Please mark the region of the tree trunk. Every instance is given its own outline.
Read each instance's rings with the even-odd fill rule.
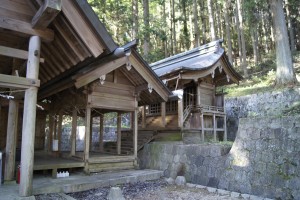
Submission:
[[[238,8],[236,3],[235,8],[235,15],[236,25],[237,33],[238,43],[237,47],[238,45],[238,51],[240,65],[242,62],[242,55],[241,40],[241,31],[239,27],[240,27],[240,22],[238,12]]]
[[[164,56],[165,58],[168,57],[168,45],[167,40],[168,42],[167,36],[166,34],[168,29],[167,26],[168,26],[167,23],[166,7],[166,0],[164,0],[163,3],[163,22],[165,26],[164,27],[164,33],[166,38],[164,38],[163,43],[164,52]]]
[[[148,55],[149,57],[150,43],[150,34],[149,15],[149,0],[143,0],[143,14],[145,30],[144,35],[144,40],[143,51],[144,57],[147,61]]]
[[[132,27],[133,25],[132,34],[132,39],[136,39],[138,36],[138,30],[139,26],[138,19],[138,0],[132,0],[132,20],[133,24]]]
[[[296,50],[295,44],[294,29],[292,25],[292,20],[290,14],[290,5],[288,3],[287,1],[285,7],[286,7],[286,11],[288,26],[289,34],[290,44],[291,52],[295,52]]]
[[[276,62],[277,66],[276,71],[276,85],[283,85],[294,84],[297,82],[293,66],[291,53],[289,45],[288,36],[285,18],[283,10],[283,5],[282,0],[269,0],[271,7],[272,14],[273,18],[273,23],[275,34],[276,40],[275,44],[276,50]]]
[[[194,34],[195,40],[194,47],[196,47],[200,46],[200,40],[199,42],[200,38],[199,33],[198,18],[197,0],[193,0],[193,8],[194,24]]]
[[[228,13],[230,5],[230,0],[225,0],[224,5],[225,10],[224,12],[226,31],[227,45],[228,51],[227,55],[228,53],[228,58],[230,63],[233,64],[232,53],[232,46],[230,30],[229,15]]]
[[[242,11],[242,7],[241,0],[237,0],[237,4],[239,19],[239,25],[241,41],[242,49],[242,68],[244,73],[244,77],[248,77],[247,65],[246,54],[246,47],[244,35],[243,20]]]
[[[207,4],[209,17],[210,30],[211,38],[212,41],[216,40],[216,36],[214,24],[214,17],[212,9],[213,8],[212,3],[212,1],[211,0],[207,0]]]
[[[255,65],[258,65],[258,63],[260,59],[258,49],[258,44],[257,29],[255,24],[254,26],[251,30],[251,36],[252,40],[253,52]]]
[[[206,33],[206,26],[205,13],[206,9],[205,11],[204,1],[200,0],[199,5],[199,10],[201,10],[200,15],[202,26],[202,44],[205,44],[207,42]]]
[[[172,29],[173,41],[173,55],[177,53],[177,48],[176,33],[176,28],[175,23],[176,25],[175,10],[175,0],[172,0],[172,21],[173,25]]]
[[[187,24],[187,9],[186,0],[182,0],[181,3],[182,3],[183,15],[184,19],[183,24],[183,46],[185,50],[189,50],[190,46],[189,35]]]

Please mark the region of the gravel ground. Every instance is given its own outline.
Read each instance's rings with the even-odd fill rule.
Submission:
[[[130,184],[118,185],[122,190],[125,199],[130,200],[175,200],[199,200],[197,199],[206,200],[234,200],[240,198],[234,198],[227,195],[222,196],[218,194],[213,193],[209,193],[206,189],[193,188],[177,186],[173,185],[168,185],[163,179],[155,181],[139,182],[134,184]],[[81,192],[72,193],[66,194],[77,200],[105,200],[109,192],[110,187],[104,187]],[[38,200],[66,200],[58,194],[46,194],[44,195],[37,195],[36,198]]]

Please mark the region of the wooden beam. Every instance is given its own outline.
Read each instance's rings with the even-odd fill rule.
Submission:
[[[18,49],[2,46],[0,44],[0,55],[16,58],[23,59],[27,60],[28,58],[28,51]],[[44,58],[40,58],[40,62],[43,63],[45,62]]]
[[[54,34],[53,30],[49,29],[40,30],[32,28],[30,23],[6,17],[0,16],[0,28],[2,28],[17,32],[24,34],[26,36],[34,36],[32,35],[39,36],[43,41],[48,42],[52,42],[54,39]]]
[[[75,84],[76,88],[79,88],[88,84],[96,80],[97,78],[98,80],[100,76],[105,75],[118,68],[122,66],[126,63],[127,60],[126,57],[122,57],[104,64],[100,63],[97,63],[97,68],[77,78]]]
[[[132,65],[135,69],[146,81],[152,85],[154,90],[159,94],[164,101],[167,101],[169,96],[167,90],[164,90],[162,84],[161,84],[158,82],[159,80],[155,78],[155,76],[154,71],[152,74],[150,70],[147,70],[147,67],[142,64],[132,53],[129,57],[129,60]]]
[[[26,89],[35,86],[35,87],[39,87],[40,85],[40,81],[38,80],[21,77],[9,75],[0,74],[0,87],[7,88],[17,88]]]
[[[70,22],[80,37],[94,57],[98,57],[104,50],[103,44],[99,41],[98,37],[91,28],[90,24],[88,24],[85,18],[80,12],[78,8],[74,5],[73,1],[68,0],[64,0],[62,3],[62,10],[64,14]]]
[[[44,4],[43,4],[32,19],[31,23],[33,28],[42,29],[43,29],[47,28],[50,23],[51,23],[61,10],[61,0],[45,0]]]

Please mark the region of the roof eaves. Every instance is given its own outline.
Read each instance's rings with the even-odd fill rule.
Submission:
[[[77,0],[73,1],[77,4],[78,8],[80,8],[82,12],[88,20],[94,29],[97,34],[98,34],[99,38],[101,41],[106,47],[108,51],[108,53],[113,52],[118,46],[113,40],[104,25],[100,20],[86,0]]]

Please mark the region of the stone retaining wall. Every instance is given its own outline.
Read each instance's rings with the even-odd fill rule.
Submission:
[[[272,198],[289,199],[300,199],[300,115],[294,117],[272,118],[249,118],[240,120],[239,129],[237,136],[225,164],[223,173],[220,179],[219,188]]]
[[[201,144],[196,145],[196,144],[185,145],[181,143],[164,143],[157,142],[145,145],[143,151],[139,154],[140,161],[139,163],[141,168],[147,168],[154,169],[163,170],[166,177],[171,177],[175,179],[177,175],[184,175],[187,181],[191,183],[199,184],[208,186],[213,187],[217,187],[221,174],[223,171],[227,155],[230,149],[230,146],[214,144],[209,145]]]
[[[286,89],[282,91],[277,91],[261,93],[239,97],[225,98],[225,107],[227,118],[227,128],[228,138],[233,141],[235,138],[237,131],[239,122],[239,118],[255,117],[272,116],[281,116],[283,111],[289,108],[296,102],[300,102],[300,88],[292,88],[290,89]]]
[[[239,130],[230,152],[228,147],[220,145],[214,144],[207,145],[203,144],[195,145],[188,145],[169,143],[155,143],[149,144],[144,147],[143,151],[139,153],[140,165],[143,168],[159,169],[165,171],[165,176],[174,178],[177,175],[184,175],[188,182],[212,187],[216,187],[227,190],[270,198],[287,199],[296,199],[300,200],[300,116],[289,116],[291,117],[247,118],[240,119],[239,126]]]

